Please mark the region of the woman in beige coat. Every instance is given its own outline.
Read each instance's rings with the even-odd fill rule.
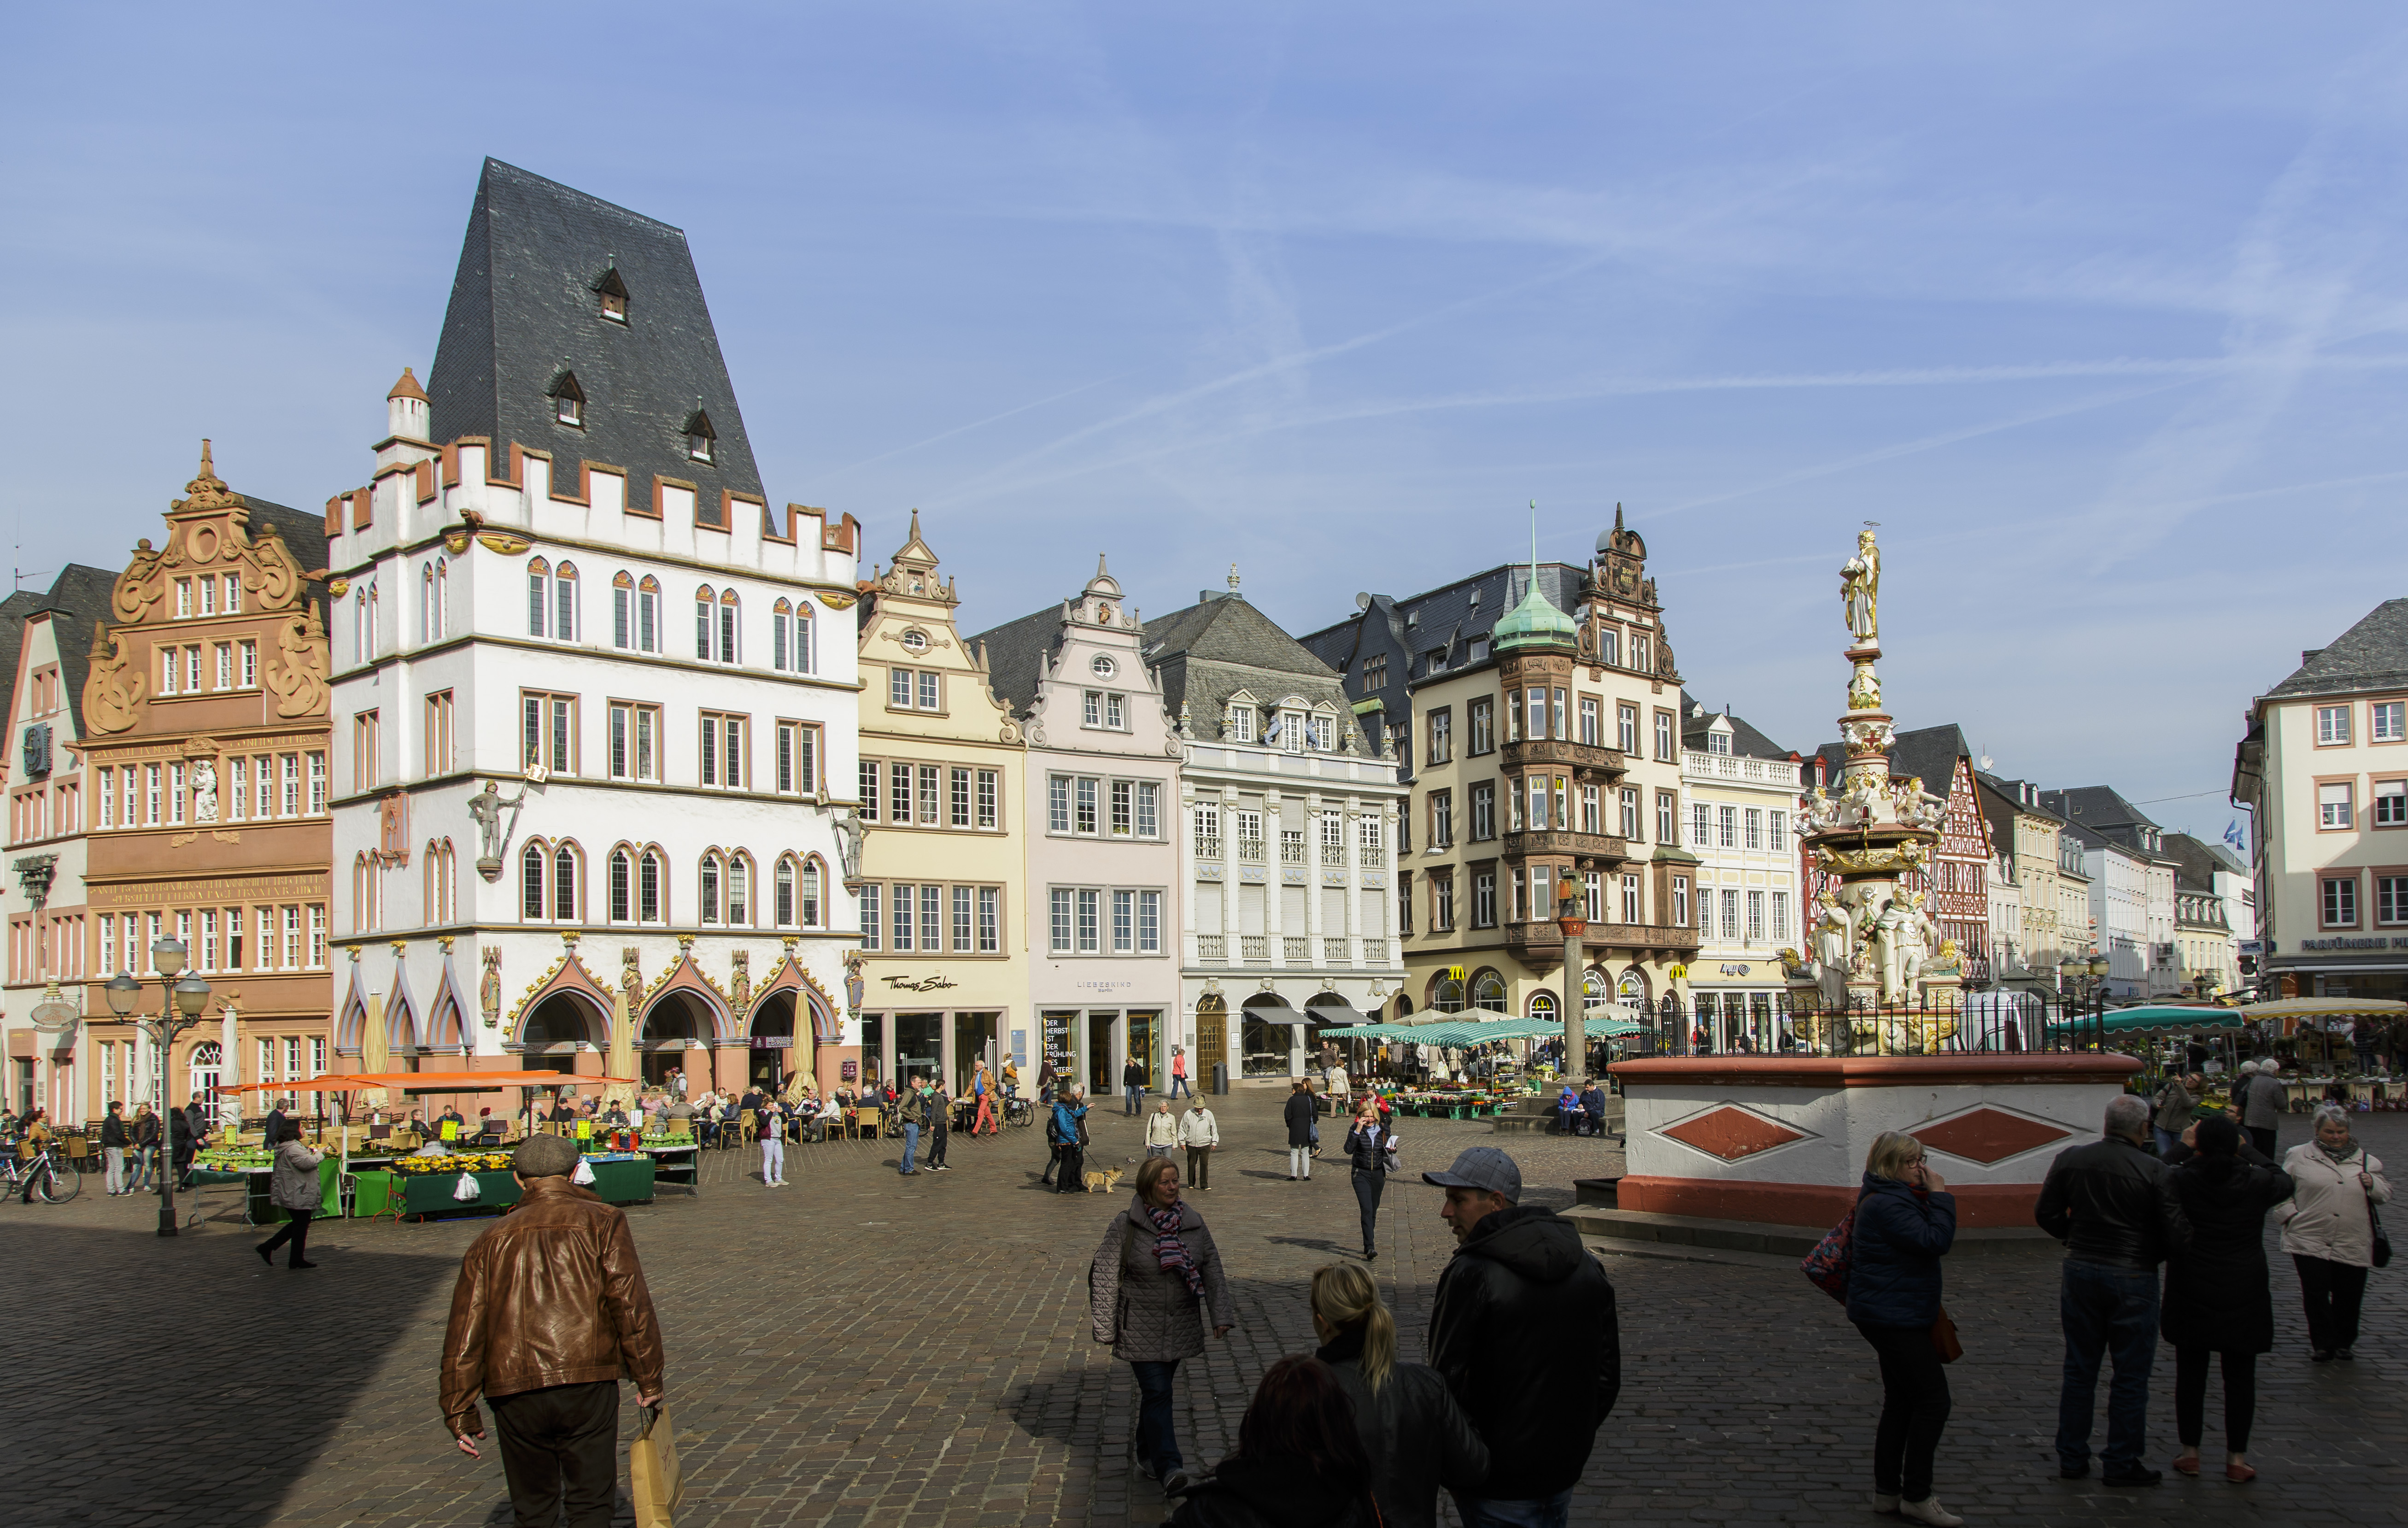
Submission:
[[[2327,1104],[2315,1112],[2313,1140],[2290,1149],[2281,1164],[2295,1185],[2294,1197],[2277,1210],[2284,1250],[2292,1255],[2300,1276],[2314,1360],[2352,1360],[2361,1304],[2373,1252],[2373,1206],[2387,1202],[2391,1192],[2381,1163],[2354,1142],[2346,1113]]]
[[[1194,1208],[1181,1200],[1178,1169],[1168,1157],[1145,1160],[1138,1171],[1134,1201],[1109,1225],[1090,1269],[1091,1319],[1095,1341],[1111,1344],[1113,1358],[1131,1363],[1142,1402],[1131,1447],[1132,1464],[1175,1494],[1188,1486],[1172,1421],[1172,1380],[1180,1361],[1202,1355],[1204,1345],[1203,1311],[1209,1306],[1215,1338],[1235,1325],[1226,1283],[1212,1235]]]

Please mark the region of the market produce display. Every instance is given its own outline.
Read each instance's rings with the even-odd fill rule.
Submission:
[[[392,1164],[392,1171],[406,1175],[417,1175],[466,1172],[502,1172],[511,1168],[511,1156],[502,1153],[481,1153],[466,1155],[437,1157],[411,1157],[397,1159]]]

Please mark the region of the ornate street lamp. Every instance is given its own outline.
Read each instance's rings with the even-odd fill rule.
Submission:
[[[157,1234],[171,1237],[179,1234],[174,1200],[173,1123],[166,1116],[172,1105],[168,1058],[176,1036],[196,1025],[208,1003],[211,987],[196,974],[176,980],[184,968],[187,953],[184,944],[171,937],[161,937],[151,947],[152,963],[162,975],[162,1007],[158,1018],[140,1021],[152,1039],[157,1055],[158,1096],[161,1102],[160,1218]],[[132,1016],[138,1001],[142,984],[122,970],[104,986],[110,1011],[121,1018]]]

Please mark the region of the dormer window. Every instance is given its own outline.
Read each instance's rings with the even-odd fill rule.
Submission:
[[[905,630],[899,640],[901,645],[909,652],[915,654],[924,653],[930,645],[928,637],[924,632],[917,629]]]
[[[592,285],[598,297],[600,318],[624,324],[627,322],[627,290],[613,263]]]
[[[712,461],[715,442],[715,431],[705,411],[697,406],[683,425],[686,453],[691,460],[707,463]]]
[[[585,400],[581,388],[573,373],[564,366],[556,374],[548,390],[553,400],[556,421],[566,425],[581,427],[583,408]]]

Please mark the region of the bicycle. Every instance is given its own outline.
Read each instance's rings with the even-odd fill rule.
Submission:
[[[80,1176],[64,1160],[61,1147],[54,1141],[29,1159],[22,1159],[12,1152],[0,1161],[5,1161],[5,1173],[0,1173],[0,1201],[14,1201],[23,1194],[29,1185],[46,1203],[55,1204],[72,1201],[81,1189]]]
[[[1013,1127],[1025,1128],[1033,1124],[1037,1112],[1032,1102],[1026,1099],[1014,1097],[1005,1103],[1004,1116],[1007,1123]]]

